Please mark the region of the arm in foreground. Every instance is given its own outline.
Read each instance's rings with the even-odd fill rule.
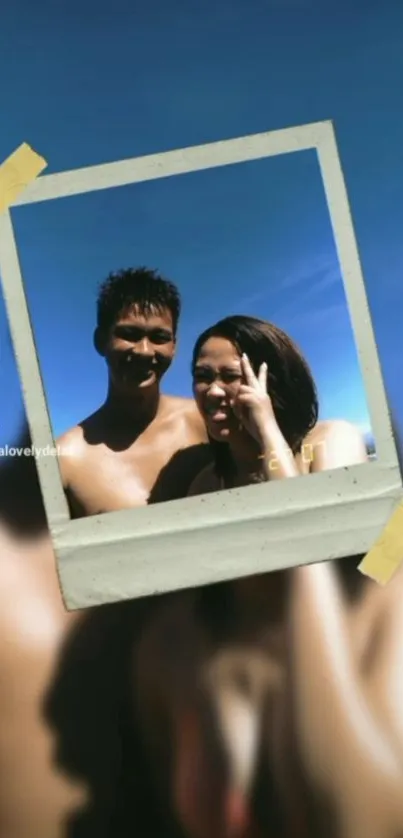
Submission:
[[[372,583],[368,584],[361,599],[351,606],[344,597],[332,562],[297,569],[294,573],[288,622],[285,684],[278,703],[276,733],[277,741],[273,743],[275,768],[282,791],[284,808],[290,817],[287,838],[326,838],[331,824],[333,838],[392,838],[403,833],[403,710],[400,697],[403,656],[403,577],[401,572],[390,588],[381,588]]]
[[[60,594],[52,545],[47,536],[28,538],[22,541],[6,532],[0,519],[0,668],[2,675],[0,686],[0,759],[2,767],[0,789],[0,838],[64,838],[67,821],[74,818],[89,803],[90,795],[85,779],[77,781],[62,770],[56,757],[59,745],[57,731],[50,727],[44,715],[43,699],[55,674],[57,663],[68,627],[77,620],[78,613],[67,616]]]

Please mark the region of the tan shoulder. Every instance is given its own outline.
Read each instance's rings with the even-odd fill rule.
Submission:
[[[185,397],[173,396],[165,396],[165,398],[171,408],[179,412],[183,412],[191,414],[195,412],[198,412],[196,404],[193,398]]]
[[[84,436],[83,428],[79,425],[77,425],[62,434],[56,441],[56,445],[62,479],[63,484],[65,488],[68,486],[70,478],[73,473],[75,465],[81,463],[84,457],[87,447]]]
[[[368,456],[364,436],[359,426],[345,420],[336,419],[318,422],[305,439],[302,449],[303,456],[309,448],[311,464],[311,471],[318,471],[344,467],[360,464],[368,461]]]
[[[188,492],[188,496],[193,496],[210,493],[211,492],[218,491],[220,487],[219,481],[214,471],[214,464],[210,463],[202,469],[193,481]]]
[[[188,427],[197,437],[200,442],[207,442],[208,440],[205,424],[201,416],[194,399],[182,397],[170,397],[168,398],[173,401],[170,402],[177,414],[184,418]]]
[[[83,453],[86,443],[85,443],[83,427],[81,425],[77,425],[65,432],[57,439],[56,443],[59,456],[64,457],[76,457]]]
[[[322,420],[317,422],[315,426],[306,437],[304,441],[306,443],[318,444],[320,442],[331,438],[364,440],[360,427],[346,420],[340,419],[333,419],[331,420]]]

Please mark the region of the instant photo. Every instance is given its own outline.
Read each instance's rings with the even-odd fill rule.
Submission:
[[[286,475],[294,447],[307,474],[314,464],[315,425],[338,420],[353,425],[373,451],[372,430],[324,188],[315,151],[310,150],[170,177],[15,209],[15,229],[26,290],[54,438],[58,441],[63,476],[75,518],[133,507],[149,502],[181,498],[200,489],[232,488],[243,483],[242,456],[253,480],[254,473],[265,475],[263,456],[272,461],[271,478],[282,468]],[[254,404],[242,411],[243,386],[250,381],[260,396],[259,368],[266,362],[268,372],[262,372],[278,418],[276,441],[259,444],[259,421],[253,421]],[[203,459],[193,455],[204,444],[203,424],[219,462],[223,460],[221,487],[209,467],[205,481],[199,478]],[[316,457],[326,460],[327,441],[325,432],[315,448]],[[270,405],[263,405],[261,436],[270,420]],[[191,411],[194,397],[201,415],[200,429]],[[250,365],[242,365],[242,352],[249,353]],[[340,449],[340,466],[347,464]]]
[[[284,514],[297,516],[311,561],[369,546],[373,538],[346,527],[343,544],[312,553],[315,507],[322,501],[321,528],[332,540],[329,503],[349,504],[356,495],[381,509],[382,521],[401,483],[366,302],[363,280],[331,123],[322,123],[37,179],[2,224],[0,257],[14,340],[22,374],[36,456],[55,544],[68,581],[74,563],[74,596],[66,580],[66,598],[77,606],[123,595],[116,567],[133,574],[133,588],[123,596],[206,582],[301,562],[288,542],[297,536],[279,536]],[[24,316],[6,291],[19,263],[24,289],[38,362],[20,345]],[[193,552],[202,532],[210,532],[214,551],[196,558],[183,574],[186,553]],[[106,560],[111,576],[99,592],[98,569]],[[250,524],[239,539],[234,530],[247,514]],[[276,548],[265,561],[261,549],[271,541]],[[78,567],[78,544],[84,549]]]

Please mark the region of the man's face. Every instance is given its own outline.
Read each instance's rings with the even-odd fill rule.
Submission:
[[[175,339],[171,312],[167,309],[159,311],[155,310],[144,313],[140,312],[136,307],[131,307],[120,315],[111,330],[107,344],[105,354],[112,380],[119,390],[135,390],[148,388],[158,383],[171,364],[175,351]]]

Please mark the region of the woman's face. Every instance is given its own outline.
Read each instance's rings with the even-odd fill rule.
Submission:
[[[195,399],[200,412],[205,422],[208,433],[215,441],[228,441],[228,437],[239,430],[239,421],[234,414],[231,404],[243,382],[240,354],[229,340],[219,337],[211,337],[203,345],[196,360],[193,378],[193,390]]]

